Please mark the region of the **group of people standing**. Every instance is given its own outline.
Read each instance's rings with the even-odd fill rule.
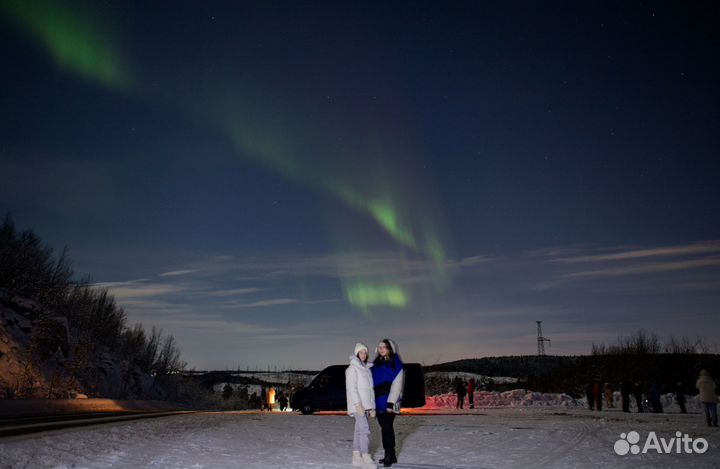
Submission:
[[[262,385],[259,400],[259,406],[262,411],[266,410],[268,411],[272,411],[275,403],[278,404],[280,411],[284,411],[288,408],[289,398],[282,390],[277,397],[275,388],[271,388],[267,389]]]
[[[356,344],[346,372],[346,390],[348,414],[355,418],[355,427],[353,445],[352,464],[367,469],[373,469],[377,467],[369,452],[369,439],[370,431],[369,418],[377,418],[381,431],[384,456],[379,462],[385,467],[389,467],[396,462],[394,423],[395,417],[400,411],[404,381],[404,370],[403,363],[398,353],[397,345],[391,339],[384,339],[379,342],[375,351],[376,356],[373,361],[369,361],[369,348],[360,342]]]
[[[592,380],[586,387],[586,394],[589,410],[602,410],[603,403],[602,401],[604,397],[608,407],[612,408],[614,405],[613,389],[610,383],[601,384],[600,380]]]
[[[467,384],[460,376],[456,376],[453,381],[453,385],[457,396],[456,408],[463,409],[466,394],[468,397],[469,408],[474,410],[474,395],[476,386],[476,382],[474,378],[470,378]]]
[[[659,385],[655,382],[646,383],[641,381],[633,382],[624,379],[620,384],[620,392],[622,412],[630,412],[631,396],[636,402],[638,413],[643,413],[647,404],[648,410],[654,413],[662,413],[663,409]],[[708,426],[718,426],[716,384],[707,370],[702,370],[696,384],[699,400],[703,408],[704,415]],[[613,407],[613,388],[608,382],[602,386],[599,380],[592,380],[586,387],[586,394],[589,410],[602,410],[604,396],[608,407]],[[682,382],[677,382],[675,386],[675,399],[682,413],[687,413],[686,402]]]
[[[645,412],[646,403],[649,404],[648,409],[654,413],[663,413],[663,408],[660,396],[659,385],[655,382],[646,383],[642,381],[633,382],[626,380],[620,382],[620,389],[622,412],[630,412],[631,396],[636,402],[638,414]],[[678,401],[682,413],[686,413],[684,395],[682,392],[682,383],[678,383],[676,387],[680,392]],[[648,397],[644,401],[644,396]]]

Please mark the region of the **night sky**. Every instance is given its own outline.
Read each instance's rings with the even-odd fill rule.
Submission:
[[[550,354],[588,354],[593,343],[611,342],[642,328],[666,338],[672,335],[720,342],[720,3],[711,2],[74,2],[1,0],[0,5],[0,213],[11,213],[19,229],[33,228],[52,248],[67,246],[76,272],[111,290],[130,320],[175,336],[184,358],[195,368],[317,368],[346,361],[357,340],[372,344],[385,337],[395,338],[406,361],[429,364],[461,358],[536,353],[536,320],[542,320]]]

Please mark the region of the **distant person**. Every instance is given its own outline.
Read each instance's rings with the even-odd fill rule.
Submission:
[[[628,413],[630,412],[630,404],[631,384],[626,380],[620,381],[620,389],[621,399],[622,411]]]
[[[594,384],[591,380],[586,386],[585,391],[589,410],[594,410],[594,401],[595,403],[594,394]]]
[[[649,398],[653,413],[663,413],[663,409],[660,397],[659,387],[657,383],[653,381],[650,386]]]
[[[475,378],[470,377],[468,384],[468,390],[467,388],[468,394],[469,408],[474,410],[474,402],[475,382]]]
[[[707,370],[703,369],[696,383],[696,387],[699,392],[699,399],[702,405],[706,421],[708,426],[713,426],[718,427],[717,404],[716,384]]]
[[[273,411],[272,410],[274,406],[275,402],[276,391],[274,387],[272,387],[268,390],[267,397],[268,401],[267,406],[269,411]]]
[[[280,411],[284,411],[287,409],[288,403],[288,399],[287,395],[283,392],[281,390],[280,396],[279,394],[278,400],[280,408]]]
[[[466,392],[465,384],[460,376],[456,376],[454,380],[455,391],[457,395],[456,408],[458,409],[462,409],[464,404],[464,400]]]
[[[261,403],[260,408],[262,412],[266,409],[267,401],[267,392],[264,386],[261,386],[260,397]]]
[[[400,408],[404,383],[404,368],[403,363],[398,354],[397,345],[389,339],[384,339],[377,345],[377,353],[372,370],[377,418],[382,430],[382,442],[385,453],[380,461],[384,467],[388,467],[397,462],[395,447],[394,419]]]
[[[643,390],[642,383],[639,381],[634,383],[633,390],[633,394],[637,404],[638,409],[637,412],[640,413],[644,413],[643,398]]]
[[[683,382],[677,382],[675,386],[675,399],[678,404],[680,408],[680,412],[685,414],[687,411],[685,404],[686,402],[685,396],[683,390]]]
[[[613,389],[610,383],[609,382],[604,384],[604,392],[605,398],[608,408],[614,408],[614,400]]]
[[[376,469],[377,467],[369,453],[369,441],[370,429],[368,417],[372,418],[376,417],[373,378],[371,370],[373,363],[368,363],[368,347],[361,343],[356,343],[354,350],[354,354],[350,356],[350,363],[345,372],[346,382],[347,411],[350,416],[354,417],[355,423],[353,444],[352,465],[371,469]]]
[[[595,408],[598,412],[602,410],[602,386],[599,380],[594,381],[593,390],[595,404]]]
[[[260,396],[258,396],[257,392],[253,392],[250,396],[251,409],[252,408],[257,409],[261,409],[262,407],[262,401]]]

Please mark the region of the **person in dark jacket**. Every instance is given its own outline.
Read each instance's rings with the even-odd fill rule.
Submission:
[[[630,400],[631,384],[626,380],[620,381],[620,389],[622,408],[622,412],[630,412]]]
[[[685,405],[686,401],[685,396],[683,390],[683,382],[677,382],[675,386],[675,398],[680,408],[681,413],[688,413]]]
[[[663,413],[663,409],[661,401],[660,393],[658,384],[653,381],[650,386],[650,390],[649,397],[653,413]]]
[[[287,409],[288,403],[288,398],[284,392],[281,392],[279,397],[278,400],[280,408],[281,411],[285,411]]]
[[[457,395],[456,408],[461,409],[463,408],[466,391],[465,383],[460,376],[455,376],[454,383],[455,391]]]
[[[404,368],[395,343],[389,339],[383,339],[378,345],[376,350],[377,354],[372,371],[377,418],[381,427],[382,441],[385,454],[380,461],[384,467],[388,467],[397,462],[395,447],[394,419],[400,408],[404,383]]]
[[[261,411],[263,411],[268,407],[267,400],[267,393],[266,389],[263,385],[261,388],[260,398],[261,400]]]
[[[596,380],[594,383],[593,389],[595,405],[597,411],[601,411],[602,409],[602,386],[599,380]]]
[[[474,402],[475,382],[475,378],[470,378],[468,384],[468,393],[469,407],[470,409],[474,409]]]
[[[594,410],[594,384],[591,380],[587,385],[585,389],[587,401],[589,410]]]
[[[640,413],[644,413],[643,402],[643,384],[639,381],[634,383],[633,390],[634,397],[636,401],[638,409],[637,412]]]

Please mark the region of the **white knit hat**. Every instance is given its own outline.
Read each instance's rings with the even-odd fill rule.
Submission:
[[[363,350],[364,350],[369,353],[369,349],[368,348],[365,344],[361,343],[357,342],[354,349],[354,355],[357,356],[360,351]]]

